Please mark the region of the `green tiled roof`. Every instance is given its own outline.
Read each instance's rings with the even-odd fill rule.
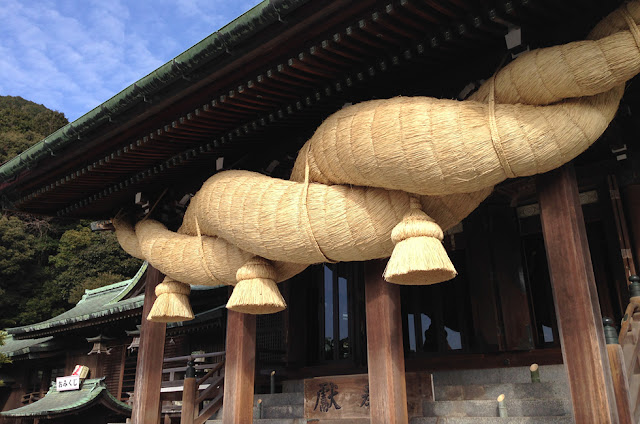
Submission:
[[[7,417],[28,417],[61,416],[79,412],[97,405],[101,405],[121,414],[125,416],[131,416],[131,407],[113,397],[107,389],[103,378],[99,379],[91,379],[85,380],[79,390],[58,392],[53,384],[48,393],[40,400],[28,405],[9,411],[1,412],[0,415]]]
[[[222,318],[224,313],[226,310],[226,306],[224,303],[223,305],[201,312],[196,314],[193,320],[177,322],[173,322],[167,323],[167,330],[174,329],[182,327],[190,327],[213,321],[213,320]]]
[[[10,334],[4,341],[4,344],[0,348],[0,353],[4,354],[9,357],[13,357],[28,354],[34,352],[47,350],[52,347],[50,343],[47,343],[54,337],[50,336],[41,338],[18,340],[14,339]]]
[[[34,333],[38,335],[46,335],[61,331],[68,326],[89,321],[108,317],[115,314],[129,312],[141,313],[144,296],[140,295],[124,299],[137,284],[147,269],[147,262],[144,262],[134,278],[92,290],[87,290],[82,298],[74,308],[48,320],[38,323],[20,327],[10,328],[5,331],[11,335],[19,336]]]

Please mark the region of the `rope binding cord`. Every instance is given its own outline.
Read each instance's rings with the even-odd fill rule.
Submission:
[[[303,223],[305,231],[309,238],[317,254],[322,258],[322,262],[327,263],[336,263],[339,261],[333,261],[327,257],[320,247],[317,240],[314,235],[309,214],[308,205],[308,193],[310,182],[309,174],[310,176],[309,157],[309,144],[306,148],[307,151],[305,165],[305,175],[303,189],[301,199],[301,208],[304,212],[304,216]]]
[[[496,77],[494,73],[490,80],[488,108],[488,118],[492,144],[502,168],[508,178],[512,178],[516,177],[510,166],[505,154],[497,124],[495,106],[496,108],[495,95],[495,81]]]

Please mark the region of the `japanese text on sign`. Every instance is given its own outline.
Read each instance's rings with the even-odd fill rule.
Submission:
[[[60,391],[79,390],[80,386],[80,378],[77,376],[69,376],[65,377],[56,377],[56,390],[60,392]]]

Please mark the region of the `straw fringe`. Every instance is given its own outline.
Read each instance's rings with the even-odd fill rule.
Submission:
[[[417,198],[412,197],[409,211],[391,233],[391,238],[395,246],[384,272],[384,279],[392,283],[410,285],[420,285],[431,284],[449,280],[455,277],[457,273],[442,244],[443,232],[439,225],[421,210],[421,205]]]
[[[193,319],[194,315],[189,300],[189,294],[191,290],[189,285],[173,280],[166,276],[162,283],[156,286],[155,293],[157,297],[148,315],[147,320],[155,322],[179,322]]]
[[[276,278],[276,272],[271,263],[262,258],[255,257],[237,271],[237,283],[229,299],[226,307],[233,311],[251,314],[267,314],[279,312],[286,308],[286,304],[275,282]]]

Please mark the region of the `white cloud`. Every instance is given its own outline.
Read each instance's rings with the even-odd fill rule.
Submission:
[[[72,121],[188,48],[259,2],[255,0],[232,2],[225,0],[158,0],[151,2],[128,2],[120,0],[35,0],[28,2],[17,0],[4,0],[0,13],[0,94],[19,96],[63,112]]]

